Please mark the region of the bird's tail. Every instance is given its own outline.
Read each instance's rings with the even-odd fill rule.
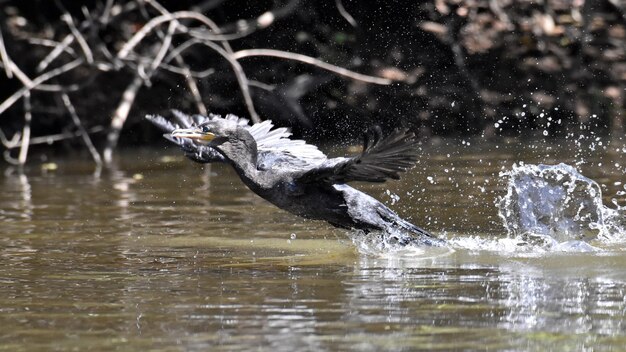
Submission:
[[[427,231],[403,219],[394,212],[384,206],[378,209],[379,214],[389,225],[388,230],[397,241],[399,244],[406,245],[411,244],[427,246],[444,246],[445,242]]]
[[[432,234],[421,228],[403,219],[399,218],[394,222],[398,229],[400,229],[403,234],[405,234],[400,242],[404,244],[413,244],[429,246],[441,246],[445,245],[445,241],[436,237]]]

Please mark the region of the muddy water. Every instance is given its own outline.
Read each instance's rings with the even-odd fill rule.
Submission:
[[[175,150],[122,151],[114,168],[95,177],[88,162],[56,159],[57,170],[44,172],[36,162],[22,175],[5,168],[0,196],[0,350],[14,351],[85,350],[258,350],[291,351],[357,350],[361,351],[437,349],[442,350],[619,350],[626,346],[626,244],[613,243],[594,253],[499,250],[497,240],[506,237],[493,202],[504,193],[505,182],[498,174],[516,162],[578,164],[579,171],[603,185],[605,204],[624,203],[626,152],[623,142],[591,148],[562,143],[532,144],[517,142],[484,145],[474,141],[426,145],[420,163],[402,180],[379,185],[357,185],[424,228],[456,242],[453,250],[437,249],[376,254],[360,252],[345,232],[320,222],[306,221],[276,209],[247,190],[227,166],[202,167],[181,158]]]

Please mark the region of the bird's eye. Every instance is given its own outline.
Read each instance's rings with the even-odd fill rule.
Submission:
[[[209,133],[210,131],[209,127],[207,126],[202,126],[201,129],[202,132],[205,133]]]

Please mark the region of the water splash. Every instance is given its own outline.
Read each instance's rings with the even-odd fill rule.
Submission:
[[[626,239],[626,207],[609,208],[603,205],[601,188],[595,181],[584,176],[571,166],[562,163],[557,165],[514,165],[511,171],[503,172],[500,176],[508,177],[507,194],[498,201],[499,214],[510,238],[520,239],[532,244],[554,249],[561,248],[588,248],[585,242],[592,240],[603,242],[618,242]]]
[[[510,171],[501,172],[500,177],[508,178],[507,193],[497,201],[498,214],[506,229],[507,236],[490,237],[462,234],[443,234],[447,244],[446,250],[434,251],[425,246],[414,244],[405,245],[397,240],[404,235],[391,232],[374,232],[365,234],[361,231],[352,231],[348,234],[360,253],[381,257],[410,258],[435,257],[452,253],[457,249],[472,251],[485,251],[508,255],[534,256],[552,252],[594,252],[602,250],[608,243],[626,243],[626,206],[620,206],[613,200],[614,209],[602,204],[602,193],[599,184],[593,180],[582,175],[572,166],[562,163],[557,165],[534,165],[526,164],[514,165]]]
[[[401,252],[414,246],[410,244],[406,246],[398,242],[397,236],[391,232],[383,231],[377,231],[367,232],[359,230],[353,230],[348,232],[348,235],[357,248],[361,253],[373,255],[372,254],[379,255],[383,253],[388,253]]]
[[[397,230],[364,232],[360,230],[348,231],[348,235],[357,248],[360,253],[379,257],[398,258],[415,258],[424,259],[437,257],[455,252],[452,248],[447,246],[425,246],[416,241],[407,243],[398,239],[406,238],[407,234]]]

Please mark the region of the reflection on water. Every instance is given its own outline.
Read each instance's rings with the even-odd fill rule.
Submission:
[[[115,169],[95,177],[88,166],[59,160],[57,172],[39,173],[35,168],[24,175],[6,172],[0,181],[0,218],[4,227],[0,239],[0,341],[3,349],[17,351],[100,348],[105,349],[209,350],[366,350],[462,349],[547,350],[619,349],[626,345],[626,260],[624,243],[609,243],[594,253],[516,250],[517,243],[507,237],[497,215],[496,198],[505,194],[506,181],[498,176],[515,162],[538,163],[565,162],[579,167],[582,173],[599,183],[608,206],[612,199],[624,206],[624,146],[613,146],[586,156],[582,164],[579,151],[566,145],[485,145],[461,143],[424,147],[423,160],[404,180],[380,185],[357,185],[425,228],[452,240],[454,250],[435,248],[374,255],[360,253],[345,232],[319,222],[305,221],[272,207],[244,188],[229,167],[217,165],[204,168],[177,157],[163,157],[161,151],[125,152]]]

